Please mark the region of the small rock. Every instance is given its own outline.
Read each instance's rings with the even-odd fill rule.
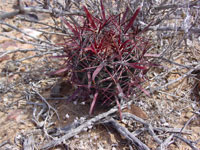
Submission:
[[[129,107],[131,108],[127,108],[122,111],[123,112],[128,112],[133,114],[137,116],[138,117],[142,118],[143,119],[148,119],[148,117],[146,113],[139,107],[138,107],[133,104]]]
[[[94,138],[94,140],[97,140],[98,138],[99,137],[95,135]]]
[[[88,130],[88,128],[83,128],[83,131],[87,132]]]
[[[90,125],[89,124],[88,129],[92,129],[92,127],[94,126]]]
[[[8,26],[2,25],[3,32],[9,32],[13,30],[13,28],[11,28]]]
[[[101,143],[97,143],[98,150],[104,150],[104,149]]]
[[[8,97],[4,97],[3,100],[4,103],[7,103],[9,101]]]
[[[112,143],[113,144],[117,143],[117,141],[114,135],[115,134],[110,134],[110,139]]]
[[[85,102],[81,102],[81,105],[85,105]]]
[[[112,150],[118,150],[114,147],[112,147]]]
[[[162,126],[169,127],[169,123],[166,122],[162,124],[164,125]]]
[[[25,72],[26,68],[25,67],[21,67],[20,70],[21,72]]]
[[[128,120],[126,119],[122,119],[122,122],[125,124],[129,123],[128,122]]]
[[[57,53],[53,53],[52,56],[58,56],[58,54]]]
[[[73,104],[76,105],[77,105],[77,101],[73,101]]]
[[[53,150],[62,150],[62,148],[56,148]]]
[[[193,115],[194,114],[190,111],[185,114],[185,118],[190,119]]]
[[[191,40],[187,39],[187,44],[188,46],[192,46],[193,44],[193,42]]]
[[[160,120],[162,124],[166,123],[166,120],[163,116]]]
[[[69,114],[66,114],[65,117],[67,119],[69,119]]]
[[[80,117],[80,122],[83,122],[87,119],[85,117]]]
[[[79,138],[79,135],[75,135],[74,138]]]
[[[37,31],[32,29],[27,28],[22,30],[29,35],[30,35],[35,38],[39,38],[42,33],[42,32]],[[27,37],[26,36],[26,38],[27,38]]]

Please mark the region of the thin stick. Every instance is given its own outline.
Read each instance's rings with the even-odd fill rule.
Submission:
[[[11,12],[5,13],[2,15],[0,15],[0,20],[3,20],[7,18],[12,18],[16,16],[16,15],[23,14],[27,14],[33,12],[39,13],[43,13],[56,14],[54,13],[61,15],[59,16],[64,16],[77,15],[84,16],[84,13],[80,11],[81,12],[76,11],[78,12],[71,12],[59,10],[58,8],[54,8],[44,9],[37,7],[25,7],[24,6],[23,11],[19,10]]]
[[[76,128],[74,129],[72,129],[63,136],[57,139],[58,140],[53,140],[41,147],[41,149],[46,149],[51,148],[60,144],[64,141],[68,140],[68,139],[73,137],[78,134],[82,131],[83,131],[83,129],[88,127],[89,126],[93,125],[103,119],[104,119],[109,116],[113,114],[119,110],[117,109],[119,108],[115,107],[106,112],[98,115],[93,118],[90,119],[85,122]],[[123,109],[128,105],[132,104],[133,100],[129,101],[128,103],[121,106],[121,109]]]
[[[142,119],[132,114],[128,113],[122,113],[123,118],[126,118],[136,120],[136,121],[141,123],[146,126],[148,131],[149,131],[149,133],[158,144],[161,144],[162,142],[162,140],[158,138],[156,134],[154,133],[152,125],[148,123]]]
[[[153,92],[156,91],[158,91],[169,86],[170,85],[175,83],[183,79],[189,75],[196,69],[200,67],[200,64],[198,65],[192,69],[191,69],[186,73],[180,77],[168,83],[158,87],[153,90]]]
[[[171,135],[163,141],[164,142],[160,144],[160,146],[155,150],[167,150],[167,147],[174,142],[172,139],[174,135],[173,134]]]
[[[189,140],[179,135],[175,135],[173,136],[179,139],[188,145],[193,149],[191,150],[200,150],[195,146],[195,142]]]
[[[31,89],[45,102],[49,109],[49,110],[52,109],[56,114],[59,120],[60,120],[60,118],[56,109],[50,105],[47,101],[38,91],[33,88]]]
[[[107,125],[107,123],[111,124],[113,128],[114,128],[123,136],[129,141],[133,144],[134,144],[137,149],[140,150],[149,150],[151,149],[146,146],[148,145],[146,145],[142,142],[129,131],[128,130],[128,129],[122,126],[116,121],[112,118],[111,119],[107,121],[107,120],[104,122],[102,123],[106,123]]]

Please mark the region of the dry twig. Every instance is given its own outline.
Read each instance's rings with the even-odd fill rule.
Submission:
[[[150,150],[150,148],[142,142],[130,132],[129,133],[128,129],[120,125],[118,122],[111,118],[112,119],[107,120],[102,123],[107,124],[108,124],[112,126],[114,128],[123,136],[130,142],[132,143],[130,144],[134,144],[137,149],[140,150]]]
[[[82,131],[84,130],[82,129],[89,127],[87,126],[92,126],[97,123],[103,119],[104,119],[118,111],[118,109],[119,108],[115,107],[106,112],[98,115],[86,121],[76,128],[74,129],[72,129],[65,134],[65,135],[61,137],[56,140],[51,141],[47,144],[41,147],[41,149],[47,149],[51,148],[60,144],[64,141],[68,140],[69,138],[73,137],[78,134]],[[129,100],[128,104],[123,104],[125,105],[121,106],[121,109],[123,109],[128,105],[130,105],[133,101],[134,100],[130,101]]]

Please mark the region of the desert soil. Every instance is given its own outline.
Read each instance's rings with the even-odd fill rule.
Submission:
[[[30,101],[37,103],[43,103],[38,97],[32,97],[31,91],[33,87],[38,90],[43,97],[49,98],[52,93],[52,89],[64,87],[63,91],[58,91],[66,96],[70,94],[73,89],[73,86],[64,82],[58,77],[51,77],[45,74],[53,67],[59,67],[60,61],[54,60],[47,56],[24,60],[20,62],[15,61],[33,56],[38,52],[32,51],[24,53],[18,52],[11,53],[0,58],[0,149],[4,150],[9,149],[22,149],[22,145],[23,139],[33,136],[36,144],[40,145],[46,142],[45,135],[35,122],[33,120],[34,105],[31,104]],[[198,78],[195,79],[189,76],[170,86],[169,87],[153,93],[150,97],[143,94],[139,95],[139,100],[134,102],[130,110],[125,110],[145,119],[154,125],[160,127],[182,128],[186,123],[200,108],[200,100],[198,96],[198,88],[196,88],[198,82]],[[125,139],[122,137],[115,131],[102,125],[98,125],[90,129],[90,128],[66,142],[71,149],[84,150],[92,150],[129,149]],[[62,127],[73,122],[74,120],[88,115],[89,107],[89,103],[84,103],[80,101],[72,102],[67,102],[64,100],[51,100],[47,101],[57,110],[60,120],[59,122],[55,115],[52,118],[52,126]],[[169,82],[178,78],[189,70],[187,69],[179,69],[166,73],[163,68],[158,68],[150,70],[149,79],[150,79],[146,85],[155,88],[156,76],[163,74],[167,74],[164,79],[161,79],[160,83]],[[199,60],[200,41],[196,41],[193,46],[197,49],[191,50],[181,48],[177,55],[176,62],[182,64],[193,63],[194,60]],[[35,48],[31,45],[21,43],[5,37],[0,37],[0,55],[6,52],[13,51],[17,49],[28,49]],[[195,119],[189,123],[185,129],[190,130],[193,133],[184,135],[185,138],[195,141],[200,139],[200,117],[195,117]],[[1,25],[0,32],[12,37],[26,39],[23,35],[8,27]],[[34,26],[30,23],[22,24],[16,19],[5,20],[11,24],[16,26],[22,30],[27,29],[35,28],[39,26]],[[12,11],[13,1],[0,0],[0,10]],[[176,141],[176,145],[171,145],[169,149],[176,150],[188,150],[191,148],[183,142],[179,141]],[[144,134],[142,139],[151,149],[155,149],[157,145],[149,136]],[[166,68],[170,68],[173,66],[166,62],[162,62],[162,65]],[[128,127],[133,131],[138,127],[136,123]],[[48,17],[44,16],[39,16],[43,18],[43,22],[49,22]],[[52,36],[51,40],[55,41],[59,40],[59,36]],[[94,114],[95,115],[106,110],[97,109]],[[64,149],[67,147],[57,147],[53,149]],[[192,94],[195,88],[197,94]],[[35,34],[38,38],[43,35]],[[125,126],[125,125],[122,121],[121,124]],[[200,149],[200,141],[198,145]]]

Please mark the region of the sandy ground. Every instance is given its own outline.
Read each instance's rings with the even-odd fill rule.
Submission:
[[[0,142],[0,149],[21,149],[23,140],[31,136],[35,138],[36,146],[47,142],[45,135],[33,120],[34,105],[26,102],[30,100],[34,102],[41,103],[41,100],[31,95],[31,88],[34,87],[46,98],[50,97],[53,87],[58,86],[65,87],[63,90],[65,96],[70,95],[73,89],[72,85],[64,82],[59,78],[46,76],[44,72],[48,72],[48,68],[54,67],[58,67],[60,62],[56,60],[49,59],[48,57],[41,57],[25,60],[19,63],[15,63],[9,62],[32,56],[37,53],[31,51],[26,53],[22,53],[16,52],[0,57]],[[194,117],[194,112],[199,110],[199,105],[200,101],[198,95],[199,89],[195,87],[199,81],[191,77],[188,77],[165,89],[154,93],[151,97],[146,96],[143,94],[140,96],[138,101],[135,101],[130,110],[126,110],[151,122],[154,126],[165,127],[182,128],[193,115]],[[90,128],[66,142],[71,149],[84,150],[101,150],[130,149],[125,139],[118,134],[115,130],[106,127],[102,125],[98,125],[90,129]],[[54,115],[52,118],[53,125],[62,127],[73,122],[75,119],[88,116],[89,107],[89,103],[84,103],[80,101],[74,102],[67,102],[64,100],[49,100],[49,102],[57,111],[60,117],[60,122]],[[182,64],[189,64],[199,60],[200,57],[199,52],[199,41],[195,41],[192,46],[193,50],[181,48],[176,54],[177,56],[175,62]],[[28,44],[23,44],[1,36],[0,41],[0,54],[17,49],[29,49],[34,47]],[[191,130],[192,134],[184,135],[184,137],[194,141],[198,140],[200,137],[200,117],[196,117],[186,128],[187,130]],[[187,69],[176,69],[168,73],[164,78],[156,82],[169,82],[180,77],[183,74],[189,70]],[[155,87],[153,84],[159,75],[167,73],[163,69],[157,68],[152,70],[149,74],[150,79],[148,85]],[[20,33],[5,26],[1,26],[0,30],[1,33],[18,38],[26,38]],[[169,149],[174,150],[188,150],[191,148],[177,139],[176,144],[172,144]],[[32,28],[32,23],[21,24],[16,19],[6,21],[22,29]],[[155,149],[157,145],[153,141],[148,134],[143,134],[142,139],[150,148]],[[13,2],[2,0],[0,2],[0,8],[5,11],[9,11],[12,10]],[[133,131],[138,127],[137,123],[130,123],[129,129]],[[172,67],[170,63],[163,62],[162,65],[168,69]],[[106,110],[97,109],[94,114],[95,115]],[[51,37],[55,42],[61,37]],[[53,149],[67,149],[64,146],[55,148]],[[190,94],[194,92],[194,87],[197,93],[198,94]],[[42,20],[48,22],[48,18]],[[197,143],[200,149],[200,142]],[[121,124],[125,126],[125,123],[121,122]]]

